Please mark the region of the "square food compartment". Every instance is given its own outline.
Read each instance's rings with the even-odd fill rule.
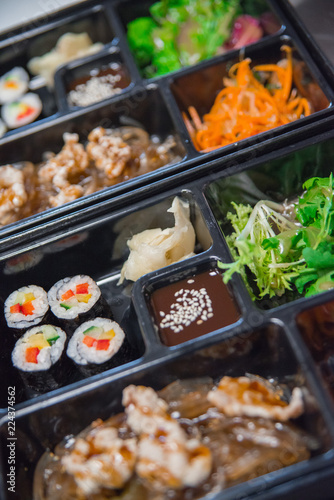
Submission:
[[[334,154],[334,143],[332,134],[328,133],[311,139],[306,137],[301,143],[293,147],[293,151],[287,154],[286,148],[282,147],[261,160],[256,158],[236,167],[238,173],[231,175],[217,173],[214,180],[208,183],[205,190],[205,195],[228,244],[232,255],[232,263],[222,263],[225,281],[235,272],[241,275],[251,296],[260,309],[269,309],[290,304],[299,299],[304,300],[318,293],[324,293],[334,286],[330,276],[333,272],[332,255],[332,228],[330,222],[333,209],[332,178],[332,165]]]
[[[88,111],[83,109],[64,116],[33,132],[26,132],[19,138],[4,138],[1,147],[1,156],[2,164],[14,165],[15,169],[7,167],[1,171],[7,195],[11,194],[12,184],[10,180],[14,175],[19,188],[15,207],[12,203],[3,204],[1,221],[4,232],[10,232],[27,225],[36,223],[71,209],[70,201],[79,206],[122,191],[128,191],[146,181],[152,176],[156,177],[168,175],[168,169],[185,159],[185,150],[159,89],[155,88],[143,88],[127,93],[127,97],[119,96],[107,105],[100,103]],[[22,224],[14,224],[22,220]]]
[[[185,2],[181,3],[146,0],[139,3],[131,0],[116,4],[129,46],[139,70],[144,78],[152,78],[165,75],[196,64],[226,52],[244,47],[276,33],[283,29],[281,22],[271,8],[269,2],[263,1],[255,3],[240,0],[229,2],[210,2],[204,5],[200,1]]]
[[[329,98],[332,93],[322,76],[314,72],[313,64],[307,55],[302,55],[288,36],[281,36],[246,49],[216,62],[208,63],[199,68],[189,70],[184,74],[174,77],[170,87],[196,150],[202,153],[209,153],[221,148],[226,148],[228,152],[231,148],[238,149],[260,141],[263,133],[262,140],[271,139],[280,133],[306,125],[308,121],[322,117],[320,112],[330,106]]]
[[[119,428],[120,439],[133,438],[123,446],[132,453],[125,455],[130,459],[137,448],[139,435],[142,443],[141,453],[128,463],[125,483],[129,498],[144,498],[146,481],[154,488],[169,489],[169,493],[184,498],[185,492],[193,498],[203,498],[211,491],[215,500],[255,496],[260,499],[279,498],[289,485],[289,499],[308,483],[308,498],[317,498],[312,493],[326,490],[330,484],[330,477],[318,484],[319,468],[332,465],[331,449],[333,445],[330,427],[317,402],[317,394],[311,389],[303,364],[293,351],[285,331],[278,324],[270,323],[257,330],[209,345],[203,349],[154,364],[149,364],[84,391],[78,389],[64,399],[37,406],[27,412],[18,412],[16,416],[15,440],[16,472],[16,496],[21,499],[22,493],[32,495],[34,474],[37,469],[34,500],[68,498],[68,487],[76,488],[70,477],[57,476],[58,453],[68,455],[74,436],[95,421],[92,436],[105,431],[104,447],[114,440],[99,419],[108,419],[106,426]],[[7,421],[3,421],[1,429],[2,475],[7,478],[8,460]],[[163,468],[165,475],[157,466],[147,477],[143,461],[146,456],[144,442],[155,450],[156,464]],[[135,432],[129,432],[123,417],[116,417],[124,411],[121,397],[126,394],[123,404],[127,406],[129,426],[135,428]],[[165,448],[166,444],[176,444],[182,460],[175,470],[172,459],[175,446]],[[224,388],[236,404],[220,406],[219,399],[225,394]],[[87,488],[97,484],[96,494],[102,499],[109,492],[102,493],[96,476]],[[252,401],[252,407],[242,406],[241,397],[245,389],[245,400]],[[13,497],[2,484],[2,499]],[[103,460],[97,440],[94,454]],[[152,433],[144,437],[145,421]],[[85,457],[85,448],[80,448],[79,457]],[[139,483],[135,480],[137,473],[144,477]],[[50,496],[40,496],[46,487]],[[196,468],[196,459],[200,458],[201,468]],[[211,390],[220,382],[220,389]],[[150,464],[153,458],[151,454],[147,456]],[[91,469],[86,468],[85,478]],[[149,404],[152,411],[146,412]],[[66,466],[70,470],[70,460]],[[197,474],[192,474],[194,466]]]
[[[42,230],[40,236],[35,235],[33,249],[31,245],[0,259],[0,270],[2,277],[0,288],[1,301],[4,305],[0,321],[2,332],[0,374],[16,385],[16,404],[30,405],[36,397],[47,397],[53,390],[62,393],[78,384],[82,387],[91,376],[98,380],[110,374],[138,363],[141,357],[151,350],[150,339],[143,328],[132,303],[131,294],[133,282],[138,278],[128,271],[123,273],[123,267],[129,256],[128,243],[134,235],[139,234],[140,248],[132,245],[139,261],[132,261],[137,274],[151,272],[160,267],[146,261],[149,244],[156,256],[160,252],[159,263],[161,267],[172,264],[174,259],[188,258],[193,254],[180,254],[178,244],[185,249],[189,247],[194,255],[203,252],[211,245],[212,240],[201,212],[195,200],[188,192],[174,197],[145,199],[129,208],[127,202],[124,210],[114,211],[102,204],[98,210],[94,206],[94,214],[87,214],[85,220],[71,221],[69,227],[63,224],[47,238]],[[85,349],[86,364],[82,366],[81,361],[72,361],[66,354],[67,340],[72,338],[75,328],[96,317],[113,318],[125,332],[125,340],[110,362],[102,360],[102,364],[94,364],[85,347],[78,347],[79,359]],[[34,331],[33,341],[26,341],[29,350],[24,353],[29,371],[28,375],[13,366],[12,353],[16,343],[30,327],[40,327],[46,324],[61,327],[67,336],[63,353],[58,363],[30,377],[30,367],[37,368],[40,353],[46,345],[44,339],[48,342],[49,335],[47,331]],[[89,301],[87,294],[93,294],[94,288],[79,291],[76,287],[89,282],[86,276],[95,280],[101,291],[102,299],[85,313],[80,314],[81,306]],[[49,308],[42,309],[44,291],[22,288],[32,285],[42,288],[47,294],[57,282],[75,276],[80,276],[78,283],[61,288],[56,296],[49,294],[45,301]],[[94,338],[102,340],[112,338],[106,334],[107,328],[92,337],[88,327],[101,325],[87,325],[82,342],[89,348],[103,351],[105,347],[94,343]],[[64,311],[75,307],[79,301],[79,317],[71,319]],[[6,406],[6,389],[3,385],[0,394],[0,409]],[[149,242],[145,243],[142,234],[153,234],[158,243]],[[144,261],[142,254],[142,244],[145,248]],[[117,330],[111,325],[117,340]],[[14,291],[13,300],[7,299]],[[162,249],[157,245],[162,241]],[[114,340],[106,348],[112,347]],[[61,369],[55,369],[59,364]],[[184,234],[185,228],[189,233]]]
[[[217,261],[205,261],[193,266],[189,266],[178,271],[174,270],[149,280],[146,284],[144,279],[141,286],[145,288],[143,294],[136,293],[137,302],[145,300],[149,315],[155,331],[164,345],[171,347],[179,345],[226,327],[234,327],[241,317],[241,313],[230,286],[224,285],[222,274],[217,265]]]
[[[91,56],[85,59],[85,62],[79,61],[75,61],[67,64],[58,69],[55,75],[56,89],[58,99],[60,107],[65,109],[76,107],[85,107],[117,95],[132,87],[130,74],[123,56],[117,47],[111,47],[108,52],[104,51],[99,54]]]
[[[21,30],[19,34],[9,40],[0,42],[0,55],[1,77],[15,68],[20,67],[27,73],[28,85],[26,92],[37,94],[41,101],[42,107],[41,114],[31,123],[56,115],[59,110],[57,104],[54,85],[54,70],[71,59],[79,59],[93,53],[101,50],[112,42],[114,35],[104,8],[100,5],[96,5],[90,8],[82,8],[77,12],[68,11],[67,15],[60,13],[51,16],[39,26],[37,20],[32,30],[27,25],[27,31]],[[24,129],[24,125],[17,128],[8,126],[8,134],[12,135]],[[16,108],[11,107],[11,114],[16,112]]]

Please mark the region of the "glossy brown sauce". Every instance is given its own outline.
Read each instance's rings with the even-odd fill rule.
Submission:
[[[240,318],[240,313],[227,287],[223,282],[221,273],[215,268],[207,271],[158,289],[153,292],[150,299],[156,325],[157,325],[162,342],[170,347],[201,336],[234,323]]]

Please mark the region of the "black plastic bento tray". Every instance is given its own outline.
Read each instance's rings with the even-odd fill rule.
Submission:
[[[329,99],[329,107],[296,123],[210,153],[198,153],[193,146],[181,118],[173,89],[180,82],[188,82],[194,73],[223,67],[228,58],[238,57],[238,53],[229,54],[151,81],[141,79],[127,46],[117,10],[122,1],[85,2],[0,36],[0,59],[5,47],[28,47],[30,37],[64,24],[64,20],[96,13],[111,30],[104,54],[115,49],[126,59],[133,82],[123,94],[85,109],[75,110],[64,107],[53,115],[0,139],[0,164],[18,160],[17,153],[22,150],[32,155],[29,159],[38,161],[41,151],[35,148],[36,142],[46,144],[46,148],[61,148],[63,131],[77,131],[83,136],[92,123],[109,122],[111,116],[120,119],[121,110],[163,135],[172,131],[177,134],[183,157],[181,162],[5,227],[0,230],[0,303],[4,302],[9,293],[23,285],[34,283],[48,288],[59,279],[76,273],[89,274],[97,281],[115,317],[128,334],[133,351],[124,364],[90,377],[74,377],[55,390],[44,394],[26,393],[18,373],[11,365],[10,356],[13,342],[1,312],[0,377],[3,382],[0,392],[0,498],[31,498],[31,482],[36,463],[43,451],[54,446],[66,435],[78,432],[97,417],[106,418],[120,410],[121,390],[130,383],[146,384],[159,389],[175,379],[222,372],[234,375],[255,371],[266,376],[289,377],[302,374],[302,381],[316,401],[316,431],[323,441],[323,450],[311,459],[228,489],[215,496],[213,500],[270,500],[302,498],[306,500],[333,500],[334,436],[334,403],[296,324],[297,314],[334,299],[333,290],[306,299],[301,297],[285,303],[253,303],[241,278],[234,276],[228,288],[240,312],[240,319],[234,323],[177,346],[167,347],[160,339],[149,305],[150,291],[171,281],[216,265],[219,260],[230,261],[231,257],[224,233],[218,223],[219,212],[209,195],[210,186],[218,182],[222,184],[227,208],[232,194],[243,199],[239,175],[262,183],[260,188],[270,196],[281,198],[300,190],[302,181],[314,175],[328,175],[333,169],[331,161],[334,157],[334,119],[332,104],[334,84],[331,73],[326,72],[327,62],[300,25],[285,1],[268,1],[283,23],[279,33],[245,50],[251,56],[289,39],[295,45]],[[133,285],[117,286],[121,266],[127,255],[126,242],[132,233],[161,224],[172,224],[172,218],[166,219],[166,209],[176,194],[189,201],[197,235],[196,256],[144,276]],[[15,426],[17,439],[16,456],[16,496],[8,491],[6,481],[8,462],[7,444],[8,432],[7,388],[14,385],[16,389]],[[253,356],[231,354],[221,359],[208,357],[206,364],[198,362],[200,352],[221,347],[228,349],[229,343],[243,342],[254,339]],[[289,166],[285,184],[277,173],[295,161],[300,169],[295,173]],[[15,269],[15,263],[26,256],[31,257],[32,266]],[[306,417],[306,428],[315,423]],[[270,332],[275,340],[274,346],[268,340]],[[264,339],[258,344],[258,332]],[[65,244],[72,239],[77,244]]]
[[[308,43],[304,44],[301,37],[302,27],[289,12],[288,4],[269,0],[268,4],[281,24],[280,30],[241,51],[232,51],[190,67],[159,77],[146,80],[141,77],[127,43],[125,29],[129,14],[129,0],[119,1],[84,2],[36,20],[0,35],[0,63],[4,71],[15,65],[26,64],[29,51],[33,46],[33,55],[40,53],[41,49],[38,45],[41,36],[48,36],[43,52],[52,47],[57,38],[69,29],[78,32],[83,23],[94,42],[103,41],[104,47],[101,53],[69,63],[59,68],[54,77],[57,83],[55,97],[50,114],[25,127],[10,131],[0,141],[0,165],[21,161],[38,162],[46,151],[59,152],[63,144],[62,136],[65,131],[78,132],[81,142],[85,140],[89,131],[95,126],[113,127],[129,119],[140,123],[151,133],[158,134],[163,138],[172,132],[176,137],[181,161],[136,178],[131,179],[114,186],[8,225],[0,229],[0,247],[7,248],[15,243],[17,234],[23,233],[28,238],[35,227],[48,224],[59,218],[95,204],[154,183],[204,164],[216,158],[224,158],[228,167],[233,155],[250,148],[253,155],[264,142],[275,146],[276,139],[284,135],[288,141],[292,134],[301,129],[307,130],[331,117],[334,86],[333,80],[328,72],[326,60],[313,43],[312,38],[308,37]],[[276,61],[279,57],[279,49],[282,44],[289,44],[296,49],[296,53],[307,65],[316,83],[327,98],[328,105],[310,116],[261,134],[207,153],[198,152],[194,146],[183,121],[181,113],[190,104],[181,89],[195,87],[190,83],[194,80],[200,84],[207,85],[207,79],[211,78],[211,86],[213,94],[220,88],[221,80],[231,62],[237,62],[241,55],[263,62],[269,54]],[[121,94],[85,108],[76,108],[68,105],[64,93],[64,78],[68,71],[74,71],[93,59],[97,61],[115,52],[124,62],[131,80],[129,85]],[[198,103],[203,112],[211,106],[212,99],[205,100],[201,97]],[[145,7],[152,2],[144,2]]]
[[[76,433],[97,417],[105,418],[119,411],[122,388],[131,383],[149,385],[159,389],[176,379],[210,374],[214,377],[220,374],[240,375],[249,372],[290,381],[296,377],[309,391],[316,403],[317,424],[308,416],[305,422],[323,441],[325,449],[311,459],[226,490],[216,496],[217,500],[243,498],[264,499],[295,498],[296,494],[308,500],[323,498],[332,499],[334,455],[334,398],[330,394],[296,324],[296,318],[303,311],[334,300],[333,290],[308,298],[300,297],[285,303],[253,302],[241,278],[233,276],[229,289],[241,317],[231,324],[184,343],[171,347],[165,346],[158,334],[149,303],[150,294],[155,288],[215,266],[219,260],[225,262],[231,259],[223,230],[218,223],[221,214],[210,194],[211,187],[219,183],[222,187],[223,199],[227,208],[232,198],[238,201],[250,196],[246,188],[251,182],[268,197],[279,200],[300,192],[303,181],[315,175],[326,176],[332,171],[331,161],[334,156],[334,135],[331,118],[316,129],[295,132],[288,141],[280,137],[270,145],[266,142],[253,156],[248,149],[238,153],[237,160],[226,167],[224,159],[217,159],[156,183],[142,187],[136,194],[135,203],[131,192],[96,204],[54,221],[48,234],[44,227],[36,227],[29,242],[18,241],[15,249],[2,250],[0,254],[0,299],[2,303],[13,290],[32,283],[48,288],[60,278],[78,273],[91,275],[98,283],[115,316],[125,330],[133,349],[133,356],[123,364],[91,377],[73,378],[58,389],[42,394],[26,393],[16,370],[11,367],[10,356],[13,339],[1,315],[1,379],[5,381],[1,389],[1,435],[5,445],[8,429],[7,386],[16,386],[16,421],[18,467],[20,478],[17,498],[22,498],[23,491],[30,491],[33,471],[40,454],[70,433]],[[197,237],[196,256],[143,276],[136,282],[117,286],[121,266],[127,256],[126,241],[132,234],[148,228],[173,225],[171,218],[166,218],[166,211],[175,195],[188,200]],[[11,262],[28,255],[32,256],[32,266],[15,269]],[[7,463],[6,447],[2,445],[3,474],[3,498],[15,498],[7,493],[4,480]],[[235,343],[244,347],[250,343],[251,351],[229,350]],[[67,238],[73,238],[75,245],[66,245]],[[256,196],[251,193],[251,202],[256,203]],[[202,364],[202,349],[207,357]],[[246,182],[240,183],[240,176],[246,177]]]

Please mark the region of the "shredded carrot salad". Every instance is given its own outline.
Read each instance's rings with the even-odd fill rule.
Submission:
[[[183,112],[183,119],[196,148],[200,151],[207,152],[296,120],[311,113],[310,105],[307,99],[299,95],[297,89],[293,88],[293,64],[291,46],[281,46],[287,57],[277,64],[263,64],[250,68],[251,59],[247,58],[232,66],[228,74],[229,78],[224,78],[224,88],[219,92],[209,113],[205,114],[202,119],[193,105],[188,108],[189,118],[187,114]],[[256,76],[265,74],[266,83],[261,83]]]

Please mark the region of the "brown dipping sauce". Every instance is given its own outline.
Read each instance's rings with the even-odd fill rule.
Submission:
[[[226,285],[222,281],[222,275],[217,268],[206,271],[169,285],[158,289],[153,292],[150,298],[154,316],[162,342],[168,346],[173,346],[201,336],[220,328],[233,324],[240,318],[240,313],[237,308]]]
[[[124,67],[118,63],[112,63],[112,64],[91,70],[89,74],[80,77],[75,79],[68,85],[67,92],[68,101],[70,105],[84,107],[94,103],[111,97],[118,94],[130,84],[130,79]]]
[[[96,69],[92,70],[89,74],[79,78],[75,79],[70,83],[68,87],[67,91],[75,90],[78,85],[86,84],[91,78],[95,77],[99,78],[105,76],[110,75],[114,76],[119,75],[120,79],[117,84],[117,87],[123,89],[129,85],[129,79],[121,64],[114,63],[110,66],[105,66],[100,69]]]

